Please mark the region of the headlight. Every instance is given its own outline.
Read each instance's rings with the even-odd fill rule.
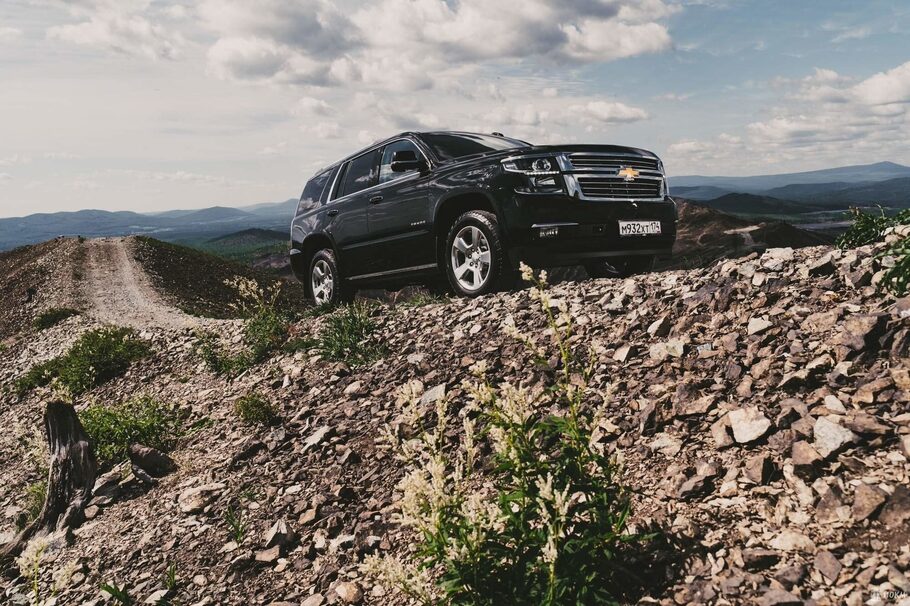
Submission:
[[[531,157],[527,158],[513,158],[502,161],[503,167],[506,171],[521,173],[532,176],[539,176],[558,175],[559,173],[557,161],[555,157]]]

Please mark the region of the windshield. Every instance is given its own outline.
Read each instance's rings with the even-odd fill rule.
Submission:
[[[422,139],[431,147],[441,161],[448,160],[481,153],[524,147],[528,147],[528,144],[517,140],[504,137],[462,133],[428,133],[420,135]]]

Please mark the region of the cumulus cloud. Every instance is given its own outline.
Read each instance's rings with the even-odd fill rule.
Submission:
[[[55,26],[47,29],[47,38],[70,43],[130,55],[142,56],[153,59],[174,59],[179,56],[184,42],[181,36],[149,20],[145,14],[149,8],[149,2],[125,0],[121,3],[110,0],[73,0],[65,5],[73,15],[83,19],[79,22]]]
[[[331,86],[359,82],[399,90],[417,90],[453,81],[483,64],[541,58],[557,64],[567,62],[602,62],[668,49],[672,43],[666,27],[658,22],[678,9],[663,0],[582,0],[569,4],[556,0],[462,0],[453,3],[436,0],[379,0],[347,15],[327,0],[304,0],[293,3],[271,0],[252,3],[240,0],[205,0],[198,13],[218,38],[208,54],[213,73],[222,77],[316,86]]]
[[[910,61],[890,70],[876,74],[858,82],[829,69],[816,69],[804,78],[775,81],[777,86],[790,89],[788,105],[772,108],[768,118],[746,124],[742,138],[727,135],[705,140],[683,140],[670,145],[667,150],[671,163],[688,166],[694,162],[709,161],[723,162],[730,157],[746,158],[748,162],[770,164],[811,157],[819,162],[830,161],[843,163],[846,156],[886,157],[903,153],[910,135]]]
[[[671,38],[665,26],[653,22],[649,23],[631,24],[621,22],[597,20],[587,20],[577,25],[566,26],[565,31],[568,41],[565,51],[570,57],[587,61],[619,59],[647,53],[653,53],[668,49],[671,44]]]
[[[0,43],[9,42],[13,41],[17,39],[22,35],[22,31],[16,28],[5,26],[0,26]]]
[[[606,124],[611,124],[633,122],[647,119],[648,115],[646,111],[640,108],[630,106],[620,102],[602,101],[590,101],[584,104],[570,106],[570,112],[578,114],[593,121]]]
[[[272,156],[281,154],[285,152],[287,147],[287,141],[282,141],[272,145],[266,146],[258,151],[256,155],[265,156]]]
[[[896,103],[910,103],[910,61],[886,72],[879,73],[858,84],[853,90],[859,99],[866,103],[874,105],[880,105]]]
[[[335,113],[335,108],[324,100],[311,97],[302,97],[297,103],[293,111],[295,115],[302,116],[308,116],[312,115],[323,116],[328,116]]]

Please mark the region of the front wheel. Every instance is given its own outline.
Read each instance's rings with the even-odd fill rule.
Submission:
[[[353,297],[351,291],[341,276],[333,251],[329,249],[322,249],[315,254],[310,262],[309,279],[309,289],[314,302],[317,306],[338,304],[350,301]]]
[[[447,239],[445,260],[447,277],[454,292],[462,296],[474,297],[491,292],[502,285],[506,270],[506,262],[504,248],[496,215],[485,211],[468,211],[460,216],[451,227]]]
[[[601,260],[589,262],[584,265],[586,271],[591,278],[619,277],[626,277],[648,272],[653,268],[655,257],[652,255],[640,255],[636,256],[614,257],[607,260]]]

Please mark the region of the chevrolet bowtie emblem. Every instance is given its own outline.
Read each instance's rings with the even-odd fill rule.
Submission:
[[[623,177],[625,181],[634,181],[637,176],[641,173],[633,168],[629,167],[625,167],[618,171],[617,175]]]

